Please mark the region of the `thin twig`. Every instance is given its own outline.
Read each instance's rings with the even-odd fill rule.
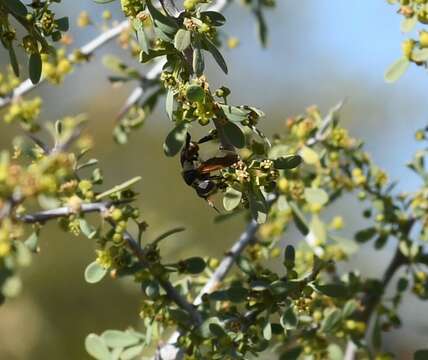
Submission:
[[[76,211],[67,206],[57,208],[34,213],[30,214],[22,215],[17,217],[18,220],[28,224],[35,223],[42,223],[52,219],[55,219],[61,217],[66,217],[76,213]],[[99,212],[101,213],[105,211],[110,207],[114,205],[123,204],[132,200],[122,200],[120,201],[108,201],[82,204],[78,212],[84,214],[86,213]]]
[[[144,93],[144,90],[142,84],[134,89],[128,97],[123,106],[120,110],[116,118],[118,121],[139,101]],[[163,67],[165,63],[165,60],[157,60],[154,66],[148,71],[146,75],[144,75],[144,79],[151,80],[155,79],[161,72]]]
[[[80,48],[79,51],[82,55],[87,56],[91,55],[98,49],[112,40],[119,36],[129,25],[128,20],[124,20],[112,28],[101,34],[96,37]],[[6,106],[13,101],[18,98],[33,90],[43,83],[46,80],[43,76],[37,84],[33,84],[30,79],[27,79],[19,85],[8,95],[4,97],[0,98],[0,109]],[[69,60],[73,61],[73,52],[68,57]]]
[[[124,234],[124,238],[128,245],[143,267],[147,268],[156,279],[164,290],[168,298],[174,302],[178,306],[184,310],[190,315],[195,326],[201,325],[201,317],[193,305],[186,300],[174,287],[168,280],[157,273],[153,271],[151,264],[147,260],[144,251],[139,244],[130,233],[126,231]],[[76,213],[75,210],[68,207],[61,207],[55,209],[43,211],[18,217],[19,220],[25,223],[42,223],[54,219],[71,215]],[[113,205],[121,204],[131,201],[129,200],[123,200],[119,201],[113,201],[82,204],[79,210],[79,213],[88,213],[95,212],[104,213]],[[114,228],[115,224],[112,220],[107,218],[107,222]]]

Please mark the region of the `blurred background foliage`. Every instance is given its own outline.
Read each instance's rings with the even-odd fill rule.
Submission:
[[[225,51],[231,74],[226,77],[214,66],[210,66],[212,87],[223,83],[234,90],[231,101],[236,104],[253,104],[268,114],[261,127],[268,135],[281,130],[287,117],[300,113],[309,105],[316,104],[324,111],[346,98],[342,119],[353,135],[364,139],[376,162],[389,172],[392,178],[400,181],[398,189],[412,191],[417,185],[417,178],[403,167],[417,148],[413,136],[415,130],[426,125],[428,118],[428,105],[426,98],[428,79],[420,68],[412,67],[398,83],[391,85],[384,84],[383,74],[388,65],[400,54],[400,42],[404,37],[399,31],[400,19],[386,2],[327,0],[312,1],[308,0],[278,1],[277,10],[267,13],[270,32],[268,49],[261,49],[256,39],[253,18],[239,6],[233,5],[226,10],[229,21],[225,29],[227,36],[239,37],[240,43],[236,49]],[[100,63],[105,54],[116,54],[127,60],[127,54],[113,43],[96,54],[91,63],[77,68],[60,88],[45,84],[36,91],[44,100],[43,120],[49,121],[71,114],[86,113],[90,120],[89,129],[95,140],[94,157],[98,158],[104,171],[107,187],[141,174],[143,181],[138,185],[140,206],[150,227],[147,236],[152,237],[176,225],[185,226],[188,230],[169,239],[164,248],[165,256],[204,255],[221,256],[243,229],[244,221],[238,218],[219,224],[213,224],[215,213],[182,182],[177,159],[164,157],[162,144],[170,125],[162,109],[154,113],[141,130],[133,134],[128,145],[121,147],[113,142],[111,134],[116,114],[133,86],[112,87],[107,79],[108,72]],[[21,296],[0,308],[0,359],[87,359],[83,346],[84,337],[90,332],[100,332],[108,328],[122,329],[129,323],[138,328],[139,289],[133,283],[106,281],[92,286],[83,281],[84,268],[94,258],[93,245],[89,240],[63,233],[51,222],[42,234],[41,252],[24,274],[24,290]],[[411,349],[426,346],[428,339],[428,324],[420,314],[427,311],[416,299],[408,299],[403,307],[404,330],[393,332],[385,343],[401,359],[411,358]],[[88,0],[63,2],[57,13],[75,20],[82,9],[88,11],[95,24],[100,23],[103,8]],[[379,260],[384,256],[368,246],[354,258],[349,266],[357,265],[368,275],[380,274],[386,264]],[[355,201],[346,198],[329,213],[344,215],[349,239],[363,222]],[[96,24],[84,29],[71,28],[75,47],[82,44],[97,34]],[[10,146],[10,138],[20,133],[18,127],[2,125],[0,135],[1,149]],[[287,232],[283,244],[294,243],[303,240],[297,232]],[[117,2],[108,7],[119,20],[121,13]],[[4,67],[8,60],[7,52],[1,50],[0,63]]]

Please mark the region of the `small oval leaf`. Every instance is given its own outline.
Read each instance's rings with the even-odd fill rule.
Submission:
[[[209,40],[206,37],[204,40],[204,44],[206,48],[212,55],[219,66],[223,71],[226,75],[228,72],[228,68],[226,63],[222,55],[215,45]]]
[[[242,148],[245,146],[246,142],[245,136],[243,132],[239,126],[229,121],[223,126],[224,133],[227,138],[231,144],[237,148]]]
[[[176,155],[180,150],[184,144],[186,138],[187,130],[187,124],[181,123],[174,128],[168,135],[163,146],[164,151],[166,155],[171,157]]]
[[[242,193],[239,191],[231,187],[228,187],[223,198],[223,206],[226,211],[231,211],[237,207],[240,203],[242,198]]]
[[[205,260],[199,257],[193,257],[182,261],[180,266],[183,266],[184,270],[185,273],[194,274],[198,274],[204,271],[204,270],[206,266]]]
[[[177,50],[181,52],[188,48],[190,46],[191,42],[191,32],[187,30],[181,29],[180,28],[175,35],[174,40],[174,45]]]
[[[322,206],[324,205],[328,202],[329,198],[328,194],[322,189],[320,188],[305,188],[304,193],[305,200],[310,204],[317,204]]]
[[[393,63],[387,70],[385,74],[384,78],[387,83],[393,83],[399,79],[406,71],[409,67],[410,63],[409,59],[402,57]]]
[[[103,267],[96,261],[94,261],[86,267],[84,275],[86,282],[93,284],[98,282],[101,281],[106,274],[107,273],[107,269]]]
[[[121,331],[117,330],[106,330],[101,336],[103,341],[108,347],[113,348],[122,347],[126,347],[138,344],[140,340],[137,336],[131,333]]]
[[[120,356],[120,360],[131,360],[135,358],[142,353],[143,349],[143,345],[138,345],[136,346],[135,346],[128,348],[122,352]]]
[[[112,358],[111,354],[108,349],[107,346],[101,338],[101,337],[95,334],[90,334],[86,337],[85,342],[85,348],[86,350],[89,354],[90,355],[98,360],[111,360]]]
[[[300,165],[302,161],[302,157],[298,155],[288,155],[290,156],[280,157],[274,160],[274,164],[277,169],[285,169],[283,170],[293,169]]]
[[[195,47],[193,51],[193,69],[194,73],[198,76],[200,76],[203,74],[205,66],[204,57],[200,48],[199,47]]]
[[[15,15],[19,16],[24,17],[27,15],[27,9],[26,7],[21,1],[17,0],[2,0],[3,4]]]
[[[340,322],[342,318],[342,315],[340,310],[336,309],[329,312],[329,313],[324,319],[321,324],[321,331],[328,333],[334,330],[336,327]]]

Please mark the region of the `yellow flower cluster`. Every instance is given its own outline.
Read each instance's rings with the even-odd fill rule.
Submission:
[[[15,76],[11,67],[9,66],[8,65],[7,70],[5,73],[0,72],[0,97],[2,97],[9,93],[14,89],[20,84],[20,82],[19,78]]]
[[[31,100],[26,100],[19,98],[11,104],[6,113],[3,120],[7,123],[10,123],[16,121],[20,121],[28,127],[32,127],[40,114],[42,104],[42,100],[39,96]]]
[[[49,81],[54,84],[59,84],[63,82],[64,77],[72,71],[73,67],[71,62],[66,56],[65,49],[61,49],[57,51],[57,58],[53,61],[49,61],[48,55],[44,54],[42,55],[43,65],[43,76]]]

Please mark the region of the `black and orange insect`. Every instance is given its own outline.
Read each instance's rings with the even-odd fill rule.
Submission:
[[[221,178],[217,175],[213,175],[212,173],[219,171],[236,163],[239,159],[237,154],[232,151],[222,151],[223,154],[211,158],[205,161],[202,161],[199,155],[199,144],[212,140],[216,137],[211,134],[204,137],[197,142],[191,141],[191,136],[187,132],[185,145],[182,150],[180,159],[182,168],[182,176],[187,185],[193,187],[198,195],[209,203],[209,205],[215,208],[210,198],[218,189],[218,184],[217,180]]]

